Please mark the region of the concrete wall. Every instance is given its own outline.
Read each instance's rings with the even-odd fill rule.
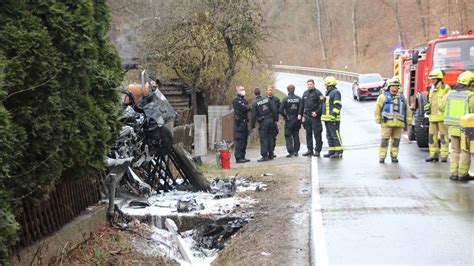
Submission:
[[[206,156],[207,154],[207,145],[208,141],[207,136],[207,129],[206,116],[204,115],[194,115],[194,156]]]
[[[214,147],[214,143],[222,140],[222,127],[220,119],[223,116],[231,112],[230,108],[226,105],[227,106],[209,106],[208,109],[208,133],[209,131],[208,138],[209,148],[212,150]]]

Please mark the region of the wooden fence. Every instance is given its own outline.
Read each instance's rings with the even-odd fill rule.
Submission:
[[[182,143],[184,148],[189,152],[191,152],[194,139],[194,124],[184,124],[186,125],[181,125],[173,128],[173,140],[174,144],[181,143]]]
[[[99,187],[98,181],[103,177],[102,176],[94,180],[65,180],[57,184],[48,197],[37,204],[33,204],[30,199],[23,200],[21,205],[16,210],[16,219],[20,226],[20,233],[16,248],[18,249],[26,247],[43,238],[50,235],[58,230],[64,225],[72,220],[88,207],[98,202],[100,198]]]

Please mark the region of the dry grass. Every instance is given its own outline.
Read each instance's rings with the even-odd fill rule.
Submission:
[[[134,235],[129,232],[125,232],[114,228],[105,227],[93,234],[91,238],[64,256],[59,257],[54,260],[53,265],[177,265],[176,263],[163,257],[147,256],[135,250],[132,244],[136,241],[147,241],[143,237]]]

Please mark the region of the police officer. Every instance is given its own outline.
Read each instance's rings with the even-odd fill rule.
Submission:
[[[329,152],[323,156],[326,158],[342,158],[343,151],[342,142],[340,134],[340,128],[341,110],[342,106],[341,101],[341,95],[336,87],[337,83],[336,78],[332,76],[327,76],[323,81],[325,88],[326,88],[324,104],[322,106],[322,113],[321,120],[325,122],[326,130],[326,134],[328,142],[329,148]]]
[[[250,162],[250,160],[245,158],[248,139],[249,134],[248,125],[248,114],[251,108],[248,102],[245,98],[245,88],[240,85],[236,87],[237,95],[233,100],[232,104],[234,111],[234,136],[235,148],[234,155],[237,163],[243,163]]]
[[[447,131],[443,122],[444,114],[440,109],[441,103],[443,98],[450,90],[450,86],[443,82],[444,75],[440,69],[434,69],[428,74],[432,84],[429,93],[429,103],[424,106],[424,110],[429,116],[429,157],[424,161],[431,162],[441,160],[441,162],[447,162],[449,142]],[[438,140],[440,138],[441,145],[441,149],[439,149]],[[440,136],[438,139],[438,132]]]
[[[299,148],[300,148],[299,131],[301,127],[301,121],[297,119],[299,111],[301,102],[301,98],[294,93],[295,89],[294,85],[291,84],[287,86],[288,96],[283,99],[280,106],[279,112],[284,118],[285,122],[284,133],[287,151],[288,151],[288,155],[286,157],[298,156]]]
[[[270,100],[270,102],[273,106],[274,110],[278,111],[280,109],[280,105],[281,103],[279,98],[278,97],[273,95],[273,90],[275,89],[275,85],[268,85],[266,90],[268,99]],[[276,144],[276,139],[279,132],[278,125],[278,116],[277,114],[277,119],[275,123],[274,123],[272,127],[271,132],[273,136],[273,145],[271,148],[269,158],[272,159],[276,156],[274,152],[274,151]]]
[[[389,142],[391,142],[391,159],[392,163],[398,163],[399,145],[403,129],[407,124],[411,124],[412,117],[411,110],[407,104],[404,94],[400,91],[400,83],[398,79],[394,77],[387,81],[387,85],[388,89],[379,95],[377,99],[374,114],[376,123],[381,125],[381,143],[379,151],[379,163],[384,163],[388,150]]]
[[[454,181],[466,181],[471,179],[469,174],[470,164],[470,156],[469,152],[461,149],[460,130],[460,119],[463,115],[474,112],[473,108],[474,104],[473,89],[474,91],[474,74],[468,70],[459,75],[457,82],[453,89],[443,98],[441,109],[443,112],[445,109],[444,123],[448,128],[448,132],[451,143],[450,179]]]
[[[313,155],[319,157],[323,145],[322,138],[321,107],[324,97],[320,91],[314,87],[314,80],[311,79],[307,81],[307,91],[304,92],[300,106],[298,120],[303,120],[303,127],[305,128],[306,132],[307,152],[302,155],[304,156],[311,156]],[[313,135],[316,142],[313,153]]]
[[[252,105],[252,113],[251,126],[254,130],[257,119],[259,123],[260,149],[262,158],[257,161],[261,162],[270,160],[271,150],[273,146],[273,135],[272,128],[276,121],[278,114],[268,98],[260,95],[261,93],[260,88],[255,88],[254,93],[256,98]]]

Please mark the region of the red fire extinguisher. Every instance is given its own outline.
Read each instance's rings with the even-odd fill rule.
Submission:
[[[230,159],[231,157],[229,149],[221,149],[220,152],[220,156],[222,169],[230,169]]]

